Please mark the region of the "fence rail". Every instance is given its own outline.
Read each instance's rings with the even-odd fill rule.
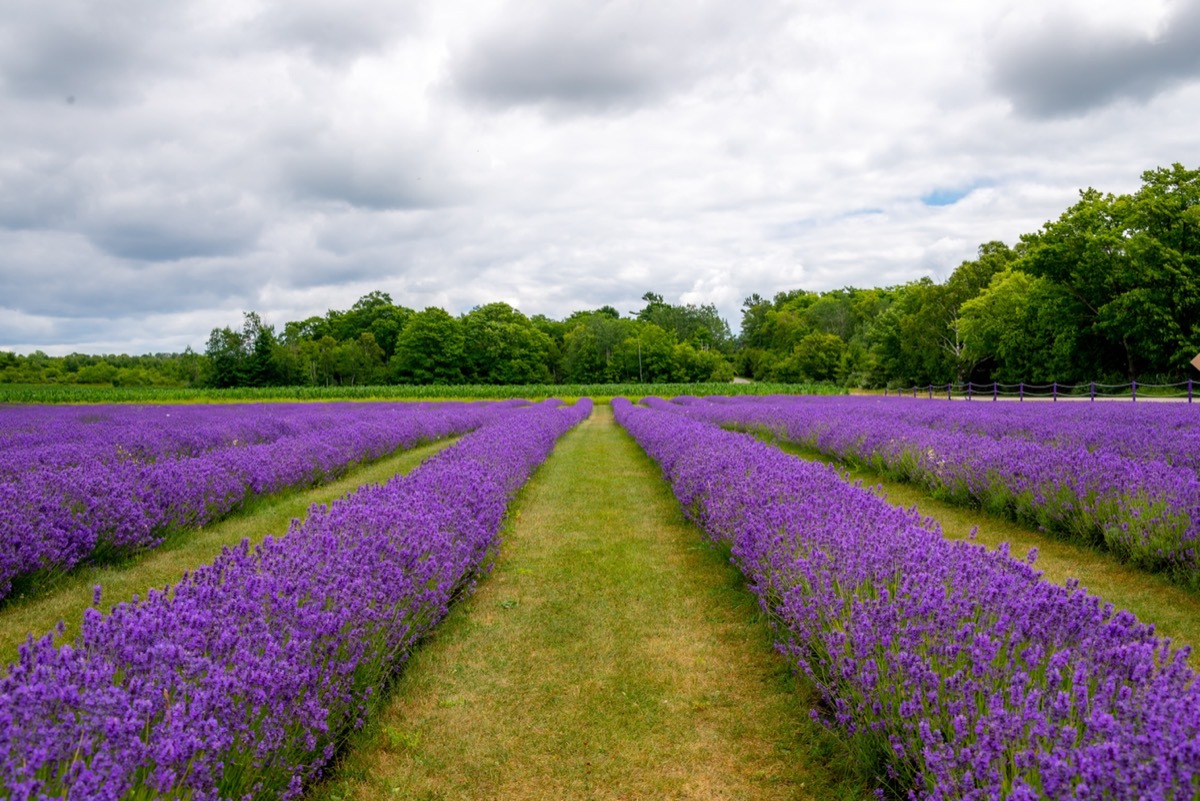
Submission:
[[[1011,384],[997,382],[985,383],[966,382],[884,389],[885,396],[916,397],[926,396],[931,399],[936,397],[957,398],[968,400],[1031,399],[1056,401],[1060,399],[1069,400],[1126,399],[1136,402],[1141,392],[1143,399],[1160,399],[1184,400],[1192,404],[1195,391],[1194,380],[1167,384],[1144,384],[1134,381],[1122,384],[1106,384],[1093,381],[1073,384],[1053,382],[1046,384],[1021,383]]]

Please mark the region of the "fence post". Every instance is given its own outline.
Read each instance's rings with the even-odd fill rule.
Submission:
[[[1090,400],[1094,402],[1095,398],[1095,382],[1094,380],[1090,382]]]
[[[1192,403],[1193,393],[1193,380],[1189,378],[1188,383],[1188,404]]]
[[[998,398],[998,382],[994,381],[993,386],[993,401],[996,401]]]
[[[928,398],[932,400],[932,384],[931,384],[929,385],[928,386]]]
[[[1132,401],[1136,403],[1137,397],[1137,385],[1136,380],[1131,381],[1132,393]]]
[[[1052,400],[1056,402],[1057,398],[1057,381],[1052,382]]]
[[[1019,382],[1019,401],[1023,401],[1024,390],[1024,386],[1023,382]]]
[[[973,385],[969,380],[967,383],[967,399],[969,402],[972,398],[972,393]]]
[[[948,400],[952,400],[952,396],[951,392],[952,384],[948,382],[947,387],[947,398]]]

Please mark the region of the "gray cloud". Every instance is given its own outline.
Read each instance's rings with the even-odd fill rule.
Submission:
[[[342,65],[360,56],[377,52],[398,41],[418,33],[423,23],[420,5],[413,3],[400,3],[383,0],[347,0],[334,4],[319,0],[288,0],[268,4],[250,26],[253,33],[269,44],[303,51],[313,60],[334,65]]]
[[[385,152],[369,154],[346,147],[306,152],[287,160],[283,168],[285,184],[301,198],[345,204],[357,208],[369,211],[431,208],[444,205],[454,196],[453,176],[435,161],[421,163],[422,153]]]
[[[499,20],[454,56],[450,65],[452,86],[466,99],[493,107],[542,106],[565,111],[585,111],[635,107],[686,89],[713,69],[733,67],[739,40],[755,34],[780,17],[774,3],[760,4],[755,12],[717,2],[686,3],[669,0],[653,4],[618,0],[600,3],[578,1],[542,4],[518,4],[505,9]]]
[[[1101,15],[1138,13],[1097,6],[1094,31],[1053,22],[1014,33],[985,4],[859,0],[834,5],[813,0],[708,0],[519,2],[515,0],[350,0],[336,7],[321,0],[6,0],[0,29],[0,348],[95,352],[200,349],[213,326],[236,325],[250,308],[276,324],[348,306],[374,288],[415,309],[438,304],[455,314],[496,299],[555,318],[608,302],[625,313],[650,289],[675,302],[715,302],[736,328],[741,297],[787,289],[894,283],[951,269],[986,240],[1014,241],[1074,203],[1080,186],[1133,192],[1141,170],[1186,159],[1193,152],[1200,85],[1184,80],[1192,62],[1180,42],[1195,35],[1194,11],[1176,10],[1156,39],[1114,34]],[[1148,102],[1111,104],[1103,121],[1065,117],[1045,126],[1040,117],[1113,85]],[[1034,78],[1083,63],[1102,71],[1112,55],[1151,88],[1121,73],[1074,88],[1043,90]],[[1005,91],[1025,114],[1015,114],[995,93],[1002,73],[1021,76]],[[1044,0],[1052,22],[1087,0]],[[1036,77],[1017,73],[1024,57],[1039,64]]]
[[[35,232],[0,238],[0,244],[8,255],[0,269],[0,282],[5,286],[4,304],[25,314],[61,320],[116,318],[157,313],[170,314],[197,308],[217,308],[232,303],[245,303],[253,298],[261,279],[257,271],[238,261],[215,259],[201,259],[163,263],[122,261],[94,251],[83,238]]]
[[[26,98],[63,102],[68,98],[79,103],[106,105],[135,98],[142,85],[172,59],[170,41],[187,16],[187,1],[164,3],[153,0],[112,0],[103,3],[75,0],[47,3],[36,0],[12,0],[6,3],[0,30],[0,80],[7,91]]]
[[[1074,116],[1122,99],[1144,102],[1183,83],[1200,80],[1200,2],[1191,0],[1178,4],[1156,35],[1145,35],[1137,31],[1094,28],[1061,14],[1049,18],[1034,30],[1021,32],[995,44],[990,63],[992,83],[1021,114],[1036,118]]]
[[[137,192],[131,195],[111,194],[103,197],[84,216],[82,228],[97,247],[116,257],[141,261],[175,261],[197,257],[230,256],[247,252],[254,246],[262,227],[259,209],[232,190],[187,191],[176,188]]]
[[[0,161],[0,229],[20,230],[53,227],[73,218],[78,205],[79,197],[66,165],[59,160],[43,154],[23,154],[24,158],[6,163]]]

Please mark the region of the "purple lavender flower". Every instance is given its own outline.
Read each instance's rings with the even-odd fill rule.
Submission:
[[[1165,571],[1183,585],[1200,587],[1200,419],[1195,410],[1179,404],[1029,404],[955,403],[906,399],[785,397],[717,398],[682,403],[652,402],[702,420],[742,429],[766,429],[780,437],[923,486],[939,497],[975,504],[1066,538],[1105,548],[1140,568]]]
[[[507,501],[551,450],[557,437],[590,413],[590,400],[568,408],[553,402],[523,408],[511,405],[491,414],[479,428],[408,475],[360,489],[252,550],[244,541],[167,591],[152,591],[146,599],[119,605],[107,616],[89,608],[78,641],[56,648],[49,636],[22,646],[20,658],[0,681],[0,783],[14,800],[59,796],[109,800],[139,794],[206,799],[233,797],[295,797],[332,757],[347,731],[361,724],[377,702],[382,684],[403,662],[415,642],[444,616],[454,595],[468,589],[496,549]]]
[[[8,593],[13,579],[38,571],[67,570],[84,560],[156,547],[170,530],[203,525],[230,512],[251,496],[332,479],[353,464],[423,442],[474,429],[515,402],[497,404],[464,403],[416,404],[392,403],[249,404],[214,406],[177,406],[17,407],[0,409],[0,541],[0,599]]]
[[[949,541],[914,511],[894,508],[862,487],[847,484],[833,468],[793,458],[749,436],[694,419],[695,405],[650,400],[644,409],[615,399],[615,417],[659,464],[686,513],[713,539],[726,543],[776,627],[782,652],[811,679],[824,697],[827,723],[845,729],[863,751],[889,766],[880,780],[908,797],[930,799],[1134,798],[1191,799],[1200,795],[1200,681],[1187,665],[1188,652],[1154,636],[1153,629],[1078,588],[1044,582],[1030,564],[966,541]]]

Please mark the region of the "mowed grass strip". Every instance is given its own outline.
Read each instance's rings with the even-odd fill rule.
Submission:
[[[815,698],[773,649],[769,628],[736,570],[684,518],[657,468],[614,422],[608,405],[598,405],[592,417],[567,435],[518,497],[493,571],[412,656],[378,714],[352,739],[328,779],[309,794],[322,801],[349,799],[834,799],[867,797],[841,744],[808,716]]]
[[[1170,638],[1175,645],[1192,646],[1190,664],[1200,670],[1200,594],[1189,591],[1161,576],[1125,565],[1109,553],[1063,540],[975,508],[955,504],[935,498],[921,487],[892,479],[872,470],[847,467],[815,451],[790,444],[776,442],[783,450],[799,457],[839,465],[851,480],[861,480],[866,487],[874,487],[890,503],[908,508],[915,506],[920,514],[938,521],[946,538],[967,539],[976,528],[975,541],[993,549],[1006,542],[1013,556],[1022,560],[1033,547],[1039,549],[1034,565],[1050,581],[1061,584],[1074,577],[1089,591],[1120,609],[1129,610],[1143,622],[1153,624],[1158,634]]]
[[[451,438],[419,446],[352,468],[339,479],[311,489],[293,490],[250,499],[244,508],[210,526],[174,532],[162,546],[114,564],[81,568],[53,577],[32,592],[11,596],[0,607],[0,664],[7,665],[18,658],[18,647],[31,634],[36,638],[51,632],[61,619],[65,624],[64,638],[73,639],[79,632],[84,610],[92,604],[95,585],[103,587],[100,608],[104,613],[120,602],[179,581],[184,573],[211,562],[225,547],[239,544],[244,538],[256,545],[269,535],[283,535],[294,518],[305,518],[312,503],[326,504],[363,485],[384,482],[399,473],[406,473],[455,440]]]

